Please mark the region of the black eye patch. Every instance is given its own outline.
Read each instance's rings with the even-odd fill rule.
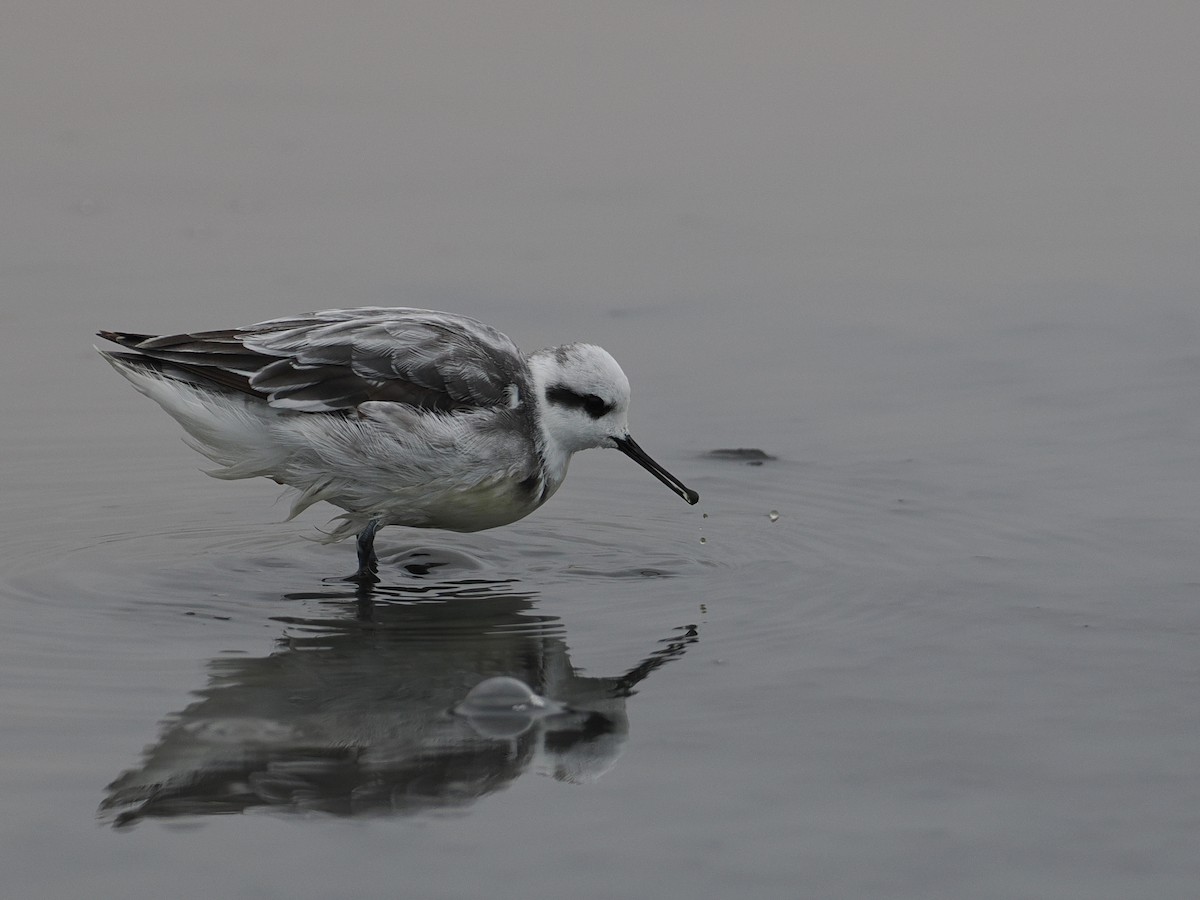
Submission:
[[[546,398],[548,402],[571,408],[577,408],[582,410],[590,417],[597,420],[612,410],[613,406],[595,394],[584,395],[562,385],[550,386],[546,391]]]

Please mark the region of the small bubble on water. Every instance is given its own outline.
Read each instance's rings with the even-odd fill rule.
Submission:
[[[515,678],[506,676],[498,676],[485,679],[472,688],[459,708],[464,711],[479,713],[492,712],[523,711],[529,709],[538,709],[546,706],[546,700],[533,692],[531,688],[523,682]]]
[[[780,517],[780,513],[776,510],[773,509],[767,514],[769,519],[772,523],[776,522]]]

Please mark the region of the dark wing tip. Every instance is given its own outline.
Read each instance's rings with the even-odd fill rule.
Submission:
[[[135,348],[143,342],[154,337],[150,335],[113,331],[105,330],[101,330],[96,333],[98,337],[128,348]]]

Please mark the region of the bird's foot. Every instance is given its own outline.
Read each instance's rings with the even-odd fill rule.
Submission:
[[[371,520],[357,537],[358,570],[352,575],[347,577],[345,581],[366,585],[378,583],[380,579],[377,574],[378,566],[378,558],[373,545],[374,537],[379,525],[377,520]]]
[[[365,568],[360,568],[354,573],[341,580],[346,582],[362,585],[372,585],[376,584],[381,580],[377,573],[375,566]]]

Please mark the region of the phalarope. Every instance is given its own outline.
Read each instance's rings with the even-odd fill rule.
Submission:
[[[563,483],[572,454],[593,447],[615,447],[641,465],[691,505],[700,498],[641,449],[628,431],[629,382],[616,361],[598,345],[572,343],[524,355],[508,337],[473,318],[430,310],[375,307],[329,311],[272,320],[243,328],[164,336],[105,331],[97,334],[125,349],[99,352],[118,372],[184,426],[187,443],[219,466],[207,474],[227,480],[264,476],[298,491],[289,519],[320,500],[346,510],[325,540],[336,541],[357,534],[358,580],[376,580],[375,531],[395,525],[473,532],[515,522],[543,504]]]

